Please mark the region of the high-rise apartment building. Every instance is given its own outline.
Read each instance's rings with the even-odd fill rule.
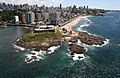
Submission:
[[[35,13],[31,11],[27,13],[26,16],[26,20],[27,24],[30,24],[34,22],[35,20]]]

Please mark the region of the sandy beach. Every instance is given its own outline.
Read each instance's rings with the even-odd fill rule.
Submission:
[[[65,28],[68,32],[72,31],[71,37],[72,36],[78,36],[78,32],[74,32],[72,29],[72,27],[76,25],[81,19],[86,18],[86,16],[80,16],[74,19],[74,20],[67,24],[61,27],[61,29]]]
[[[80,16],[74,19],[74,20],[60,28],[64,28],[68,30],[66,31],[72,31],[72,27],[78,23],[81,19],[86,18],[86,16]]]

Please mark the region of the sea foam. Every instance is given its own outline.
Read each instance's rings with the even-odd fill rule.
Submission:
[[[97,47],[102,47],[110,43],[108,42],[111,40],[107,39],[104,41],[103,40],[104,44],[100,45],[91,45]]]
[[[84,54],[77,54],[75,53],[73,57],[73,59],[74,61],[79,60],[84,60],[85,57]]]
[[[102,41],[105,43],[101,45],[88,45],[84,43],[81,42],[79,38],[77,44],[78,45],[83,46],[86,50],[87,52],[88,50],[88,48],[93,47],[102,47],[108,44],[109,44],[110,39],[109,41],[109,39],[105,39],[105,41]]]
[[[13,45],[14,47],[22,51],[26,50],[25,49],[25,48],[18,46],[14,44]]]
[[[14,44],[13,42],[13,46],[18,49],[22,51],[24,51],[26,49],[17,45],[16,46],[16,42],[20,41],[21,37],[19,39],[18,38]]]
[[[57,49],[61,46],[60,45],[58,46],[53,46],[47,49],[50,51],[46,52],[48,51],[44,51],[40,50],[39,52],[37,51],[31,51],[31,54],[26,55],[27,57],[25,59],[26,64],[27,63],[31,63],[35,61],[39,61],[43,59],[44,59],[45,55],[47,54],[51,54]],[[34,57],[36,58],[33,58]]]
[[[43,58],[35,54],[36,55],[30,54],[25,56],[27,56],[27,58],[25,60],[26,63],[31,63],[35,61],[39,61],[43,59]],[[36,58],[33,58],[34,57]],[[28,62],[28,60],[29,60],[29,61]]]
[[[60,45],[58,46],[53,46],[47,49],[51,51],[47,53],[50,54],[54,52],[54,51],[60,47]]]
[[[80,27],[76,30],[82,32],[88,32],[82,29],[86,28],[90,26],[91,23],[92,25],[92,21],[86,17],[84,20],[84,22],[81,26],[80,24]]]
[[[74,55],[69,54],[71,53],[66,53],[67,56],[71,58],[75,61],[80,60],[84,60],[85,59],[85,55],[83,54],[78,54],[74,53]]]

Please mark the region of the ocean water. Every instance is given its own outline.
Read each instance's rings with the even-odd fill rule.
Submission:
[[[26,57],[26,55],[30,54],[30,51],[26,50],[24,51],[20,51],[15,48],[14,48],[13,44],[15,40],[16,40],[21,36],[30,31],[28,31],[28,29],[23,28],[25,27],[12,27],[4,29],[0,29],[0,78],[120,78],[120,46],[117,45],[120,44],[120,13],[116,12],[112,12],[110,13],[106,13],[104,17],[98,16],[100,17],[89,17],[80,21],[80,22],[73,27],[73,30],[76,31],[85,31],[90,33],[93,34],[99,35],[108,39],[110,39],[110,43],[102,47],[96,47],[90,46],[92,47],[87,47],[88,49],[88,51],[84,53],[85,57],[85,59],[80,61],[75,61],[70,57],[67,55],[68,51],[67,52],[68,45],[69,44],[65,42],[65,43],[53,53],[49,55],[44,56],[44,59],[38,62],[34,62],[29,64],[26,64],[24,61]]]

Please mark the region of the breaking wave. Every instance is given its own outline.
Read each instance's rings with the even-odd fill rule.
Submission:
[[[60,45],[58,46],[53,46],[49,48],[48,47],[48,51],[44,51],[40,50],[39,52],[37,51],[31,51],[31,54],[27,54],[25,60],[26,63],[31,63],[35,61],[39,61],[43,59],[44,59],[45,55],[50,54],[51,54],[57,49],[61,46]]]

